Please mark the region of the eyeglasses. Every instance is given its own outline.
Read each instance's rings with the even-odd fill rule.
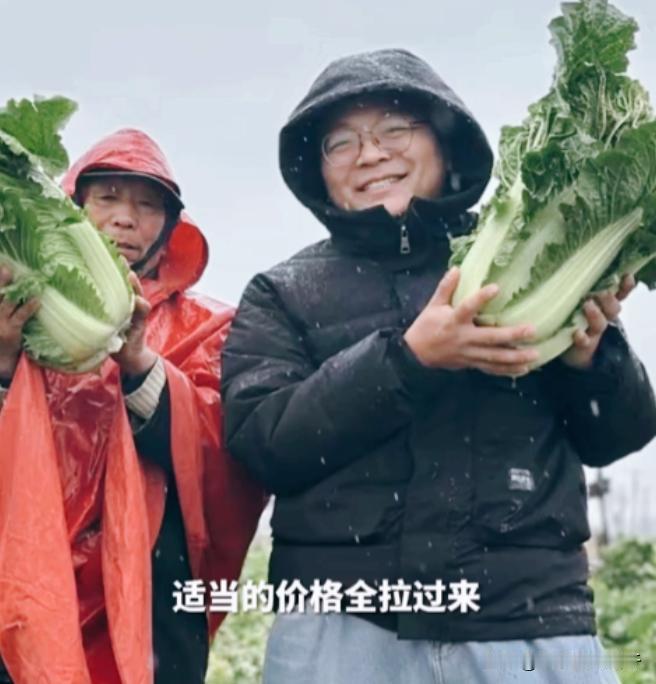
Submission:
[[[396,115],[387,115],[369,129],[365,127],[360,131],[345,126],[337,128],[327,134],[322,140],[322,154],[327,163],[336,167],[350,165],[358,159],[362,150],[364,134],[368,134],[378,149],[387,153],[394,154],[402,153],[408,149],[411,143],[414,130],[427,122],[419,120],[410,120],[404,117]]]

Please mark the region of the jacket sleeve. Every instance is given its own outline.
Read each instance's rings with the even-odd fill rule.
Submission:
[[[121,384],[136,448],[139,455],[151,461],[160,467],[168,474],[173,473],[170,433],[171,418],[170,413],[170,395],[162,358],[160,357],[154,367],[140,376],[123,378]]]
[[[562,407],[562,413],[570,438],[578,451],[582,462],[587,466],[602,467],[644,447],[656,434],[656,404],[653,391],[644,367],[630,347],[621,326],[611,324],[604,333],[592,368],[587,370],[574,369],[557,360],[552,363],[551,387],[556,405]]]
[[[133,431],[134,442],[138,453],[141,457],[148,459],[160,467],[168,474],[172,474],[173,470],[171,450],[170,427],[171,422],[170,413],[170,398],[168,385],[164,385],[156,408],[152,416],[146,421],[137,416],[129,415]]]
[[[312,486],[386,440],[408,423],[414,406],[435,385],[437,372],[420,365],[403,342],[401,330],[385,329],[374,332],[316,366],[306,350],[302,333],[290,319],[266,276],[257,276],[246,289],[223,352],[222,389],[224,400],[226,438],[229,451],[249,468],[270,492],[290,495]]]

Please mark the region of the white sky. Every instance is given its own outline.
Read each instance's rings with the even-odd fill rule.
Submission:
[[[73,160],[103,135],[125,126],[141,127],[161,144],[173,164],[190,213],[206,232],[211,244],[211,262],[198,290],[235,304],[249,277],[325,235],[323,227],[295,200],[282,181],[277,166],[277,134],[284,121],[320,70],[331,60],[349,53],[385,47],[405,47],[427,60],[467,103],[496,147],[500,125],[519,123],[528,105],[546,92],[555,60],[545,26],[559,11],[555,0],[427,0],[379,1],[330,0],[319,3],[296,0],[237,2],[126,0],[40,3],[0,0],[3,23],[0,57],[3,68],[0,103],[12,97],[61,94],[77,100],[79,107],[63,138]],[[656,96],[656,3],[652,0],[618,0],[621,10],[636,18],[641,28],[630,71]],[[656,381],[656,292],[636,291],[626,304],[623,318],[634,347]],[[656,479],[656,444],[608,470],[616,482],[627,483],[629,499]]]

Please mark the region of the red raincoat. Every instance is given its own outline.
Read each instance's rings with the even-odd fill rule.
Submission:
[[[149,684],[153,679],[151,616],[152,605],[150,555],[161,524],[165,501],[164,474],[157,466],[137,456],[123,399],[117,365],[109,358],[97,374],[67,375],[38,368],[23,355],[0,414],[0,654],[15,684]],[[156,280],[142,280],[151,307],[146,342],[164,358],[171,403],[171,449],[192,574],[200,579],[237,578],[264,502],[263,492],[222,447],[218,360],[234,311],[226,305],[184,293],[201,275],[207,263],[208,244],[198,228],[185,216],[174,229]],[[73,194],[77,177],[91,167],[117,168],[155,175],[177,189],[170,169],[158,145],[140,131],[123,130],[102,140],[74,165],[63,182],[66,193]],[[209,616],[212,635],[225,615],[213,613]],[[171,595],[157,598],[172,602]]]

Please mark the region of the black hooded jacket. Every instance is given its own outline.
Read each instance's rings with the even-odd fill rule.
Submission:
[[[460,100],[425,63],[406,51],[384,50],[338,60],[321,73],[280,134],[280,165],[288,186],[328,229],[331,236],[252,279],[246,289],[223,354],[223,390],[228,448],[276,495],[270,581],[299,579],[308,588],[315,579],[341,581],[346,587],[362,579],[371,585],[384,579],[426,583],[467,581],[479,583],[480,611],[431,613],[414,611],[368,616],[405,638],[450,641],[508,639],[594,633],[595,624],[584,543],[589,536],[583,463],[600,467],[643,447],[656,433],[656,407],[649,381],[618,328],[608,328],[590,371],[572,370],[558,361],[514,381],[477,372],[430,369],[417,362],[402,335],[426,304],[446,269],[449,252],[448,236],[469,231],[474,220],[468,210],[477,202],[490,176],[493,156],[482,131]],[[441,143],[446,144],[453,167],[444,198],[433,201],[414,199],[404,217],[392,218],[383,207],[347,212],[329,204],[321,177],[316,126],[333,105],[370,93],[382,93],[423,106]],[[411,251],[401,250],[401,233],[407,231]]]

